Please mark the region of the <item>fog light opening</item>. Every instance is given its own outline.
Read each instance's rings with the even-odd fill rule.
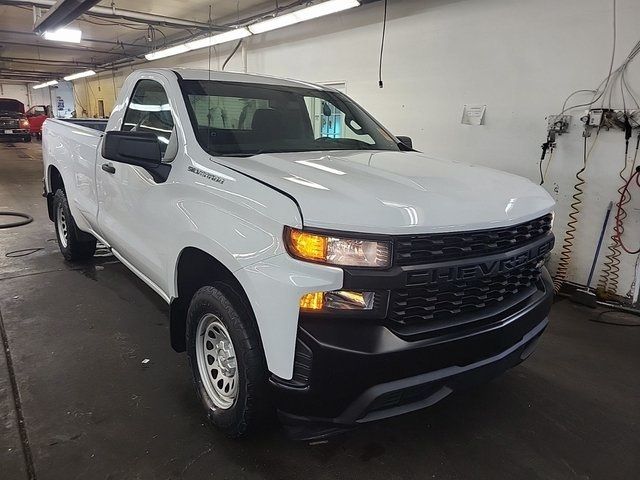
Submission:
[[[374,292],[356,292],[339,290],[325,293],[325,305],[327,309],[342,310],[370,310],[373,308]]]
[[[375,296],[374,292],[360,292],[340,290],[339,291],[321,292],[315,292],[304,295],[300,300],[300,308],[307,311],[330,310],[372,310],[374,306],[374,302]]]

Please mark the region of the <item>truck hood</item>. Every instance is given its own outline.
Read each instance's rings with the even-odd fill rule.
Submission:
[[[304,226],[356,232],[398,234],[472,230],[498,227],[526,221],[549,212],[553,207],[554,201],[545,190],[525,178],[488,168],[432,158],[417,152],[365,151],[323,151],[307,152],[262,154],[246,158],[216,158],[219,162],[276,188],[293,197],[301,208]]]
[[[4,98],[0,98],[0,111],[5,112],[3,113],[10,112],[15,112],[23,115],[25,111],[23,103],[17,100],[13,99]]]

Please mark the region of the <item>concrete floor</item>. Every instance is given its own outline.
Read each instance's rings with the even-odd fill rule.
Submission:
[[[277,431],[234,442],[204,426],[204,417],[191,386],[185,356],[171,351],[168,339],[168,310],[161,300],[109,254],[81,267],[65,264],[55,244],[53,226],[47,219],[41,184],[42,172],[40,144],[0,144],[0,210],[18,210],[33,215],[36,221],[26,226],[0,231],[0,314],[4,324],[30,448],[26,449],[21,441],[6,355],[0,352],[0,478],[7,480],[27,478],[27,465],[31,464],[38,479],[156,479],[173,478],[260,479],[335,478],[400,479],[640,479],[640,329],[591,323],[595,312],[562,300],[554,306],[551,325],[531,359],[486,386],[453,396],[428,410],[370,425],[321,444],[293,443]],[[10,251],[27,248],[39,249],[30,255],[11,259]],[[32,452],[32,462],[25,462],[24,450]]]

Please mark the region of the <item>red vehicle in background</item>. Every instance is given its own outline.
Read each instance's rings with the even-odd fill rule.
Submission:
[[[33,136],[35,134],[37,138],[41,138],[42,134],[42,126],[45,120],[51,116],[51,111],[50,106],[46,105],[35,105],[25,112],[29,122],[30,132]]]

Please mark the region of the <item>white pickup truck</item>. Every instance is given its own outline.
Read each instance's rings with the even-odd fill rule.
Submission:
[[[176,351],[187,351],[195,386],[211,422],[231,436],[241,436],[274,412],[301,438],[328,435],[348,427],[426,407],[461,389],[497,375],[525,359],[547,325],[553,290],[544,262],[552,246],[553,200],[542,188],[523,178],[491,169],[431,158],[412,149],[409,137],[396,137],[345,95],[325,86],[264,76],[195,70],[143,69],[129,75],[108,122],[46,120],[43,139],[46,198],[62,254],[69,261],[88,260],[99,241],[170,305],[171,341]]]

